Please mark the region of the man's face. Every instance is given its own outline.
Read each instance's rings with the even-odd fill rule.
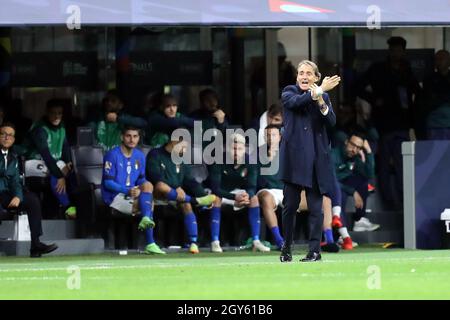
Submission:
[[[245,155],[245,144],[241,143],[234,142],[232,145],[231,150],[232,155],[234,162],[236,162],[242,159]]]
[[[206,110],[210,112],[213,112],[217,110],[218,108],[218,101],[214,95],[209,94],[202,98],[202,107]]]
[[[272,146],[279,146],[280,141],[281,139],[281,135],[279,130],[275,128],[265,129],[266,137],[266,139],[267,145]]]
[[[350,158],[352,158],[359,154],[360,151],[362,150],[364,141],[359,137],[353,135],[350,139],[346,141],[346,155]]]
[[[106,110],[112,112],[116,112],[120,111],[123,107],[123,102],[117,96],[113,95],[107,95],[104,100],[104,110]]]
[[[127,130],[121,137],[123,145],[128,148],[131,149],[135,148],[138,145],[140,137],[139,132],[136,130]]]
[[[163,108],[165,116],[169,117],[170,118],[175,118],[176,116],[178,106],[176,101],[174,100],[176,99],[166,99],[163,103]]]
[[[406,52],[402,45],[391,45],[389,49],[389,55],[392,61],[393,61],[397,62],[402,60],[405,56]]]
[[[58,106],[59,107],[54,107],[50,109],[49,109],[47,114],[48,120],[53,126],[57,126],[61,123],[63,115],[63,108]]]
[[[312,66],[306,64],[302,64],[298,69],[297,80],[297,82],[300,88],[301,89],[305,91],[309,89],[311,85],[318,81],[319,79],[315,74]]]
[[[15,131],[13,128],[9,127],[2,127],[0,130],[0,146],[5,149],[9,149],[14,143],[15,139]]]
[[[275,125],[282,125],[283,118],[281,113],[271,116],[268,117],[268,125],[272,124]]]

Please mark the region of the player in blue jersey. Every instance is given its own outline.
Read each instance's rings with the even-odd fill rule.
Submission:
[[[139,129],[132,127],[123,127],[121,137],[122,144],[114,148],[107,153],[104,158],[104,165],[102,181],[102,196],[105,203],[109,206],[127,214],[131,214],[138,211],[141,212],[142,218],[139,224],[139,229],[145,231],[147,244],[144,252],[152,254],[165,254],[154,241],[153,232],[154,225],[152,205],[153,199],[153,186],[145,177],[145,154],[136,148],[140,138],[140,134]]]

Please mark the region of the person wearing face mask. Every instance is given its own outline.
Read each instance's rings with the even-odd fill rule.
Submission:
[[[284,182],[283,197],[283,211],[282,218],[284,244],[281,251],[280,262],[287,262],[292,261],[291,247],[293,240],[296,213],[299,206],[301,190],[305,190],[309,211],[308,223],[309,235],[309,250],[305,258],[299,260],[303,262],[317,261],[321,259],[320,250],[320,243],[322,232],[323,217],[322,208],[323,196],[330,193],[332,186],[332,168],[330,158],[330,143],[327,133],[327,128],[335,125],[336,117],[327,93],[339,84],[340,76],[325,77],[319,87],[321,75],[317,66],[313,61],[305,60],[300,62],[298,66],[297,83],[284,88],[281,95],[283,107],[283,120],[284,130],[280,150],[280,178]]]

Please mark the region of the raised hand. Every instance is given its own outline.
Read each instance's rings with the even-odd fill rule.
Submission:
[[[221,109],[217,109],[212,115],[217,119],[218,123],[223,123],[225,119],[225,114]]]
[[[322,88],[323,92],[326,92],[331,90],[338,85],[341,79],[339,76],[335,75],[331,77],[328,77],[328,76],[324,78],[320,87]]]
[[[364,140],[363,145],[363,147],[366,153],[368,154],[372,153],[372,151],[369,143],[368,140]]]

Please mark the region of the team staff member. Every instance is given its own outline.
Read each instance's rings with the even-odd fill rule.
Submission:
[[[23,191],[19,175],[18,160],[11,148],[15,140],[15,126],[9,123],[5,123],[0,126],[0,146],[2,154],[0,158],[0,202],[1,206],[0,219],[11,218],[11,214],[5,209],[16,209],[27,213],[29,222],[31,237],[30,257],[39,257],[43,254],[50,253],[58,248],[56,244],[47,245],[39,241],[39,238],[42,234],[42,220],[40,203],[38,197],[34,194],[29,192]]]
[[[305,258],[300,260],[304,262],[321,260],[320,244],[323,220],[322,207],[323,195],[330,192],[332,184],[332,175],[329,151],[330,150],[326,127],[335,125],[336,117],[329,98],[327,92],[339,84],[340,80],[339,76],[325,77],[320,87],[316,83],[320,80],[321,75],[316,64],[308,60],[304,60],[298,64],[297,84],[285,87],[282,92],[284,132],[280,152],[280,158],[281,178],[284,182],[283,215],[283,236],[285,243],[282,248],[280,260],[286,262],[292,260],[291,248],[296,214],[300,201],[300,193],[304,188],[310,213],[308,221],[309,239],[309,251]]]

